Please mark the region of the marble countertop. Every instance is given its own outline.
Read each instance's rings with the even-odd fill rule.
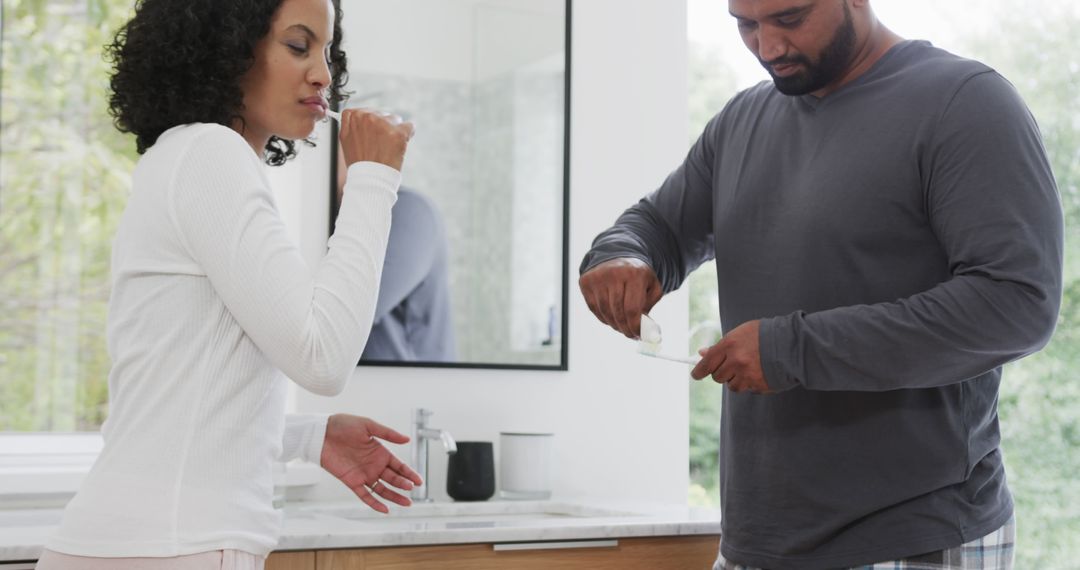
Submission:
[[[548,501],[492,501],[473,503],[432,503],[403,508],[393,506],[389,516],[376,513],[358,501],[290,504],[285,507],[282,534],[277,550],[294,550],[475,543],[505,543],[625,538],[655,536],[717,535],[721,532],[719,510],[660,504],[569,499]],[[44,543],[60,520],[61,509],[0,510],[0,562],[38,559]]]

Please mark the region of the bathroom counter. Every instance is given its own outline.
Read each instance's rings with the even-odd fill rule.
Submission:
[[[720,515],[718,510],[683,506],[583,499],[550,501],[490,501],[474,503],[441,503],[419,504],[409,508],[393,507],[390,515],[376,513],[358,501],[290,504],[285,507],[282,536],[276,551],[490,543],[495,544],[593,540],[665,536],[720,535]],[[46,540],[60,520],[61,509],[0,510],[0,562],[37,560]]]

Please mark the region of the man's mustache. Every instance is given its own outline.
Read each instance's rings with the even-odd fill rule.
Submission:
[[[764,66],[768,68],[769,67],[794,64],[801,64],[808,67],[810,66],[810,61],[805,56],[799,55],[792,55],[790,56],[785,56],[766,61],[759,58],[759,62]]]

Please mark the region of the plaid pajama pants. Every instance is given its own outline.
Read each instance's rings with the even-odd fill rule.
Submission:
[[[881,562],[850,568],[846,570],[1012,570],[1015,544],[1015,519],[1011,518],[1004,526],[988,535],[953,548],[898,560]],[[745,566],[726,561],[721,554],[714,565],[712,570],[764,570],[759,568]]]

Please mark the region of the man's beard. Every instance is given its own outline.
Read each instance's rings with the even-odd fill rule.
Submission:
[[[820,90],[840,77],[850,63],[855,47],[856,34],[850,11],[844,2],[844,22],[837,30],[832,39],[822,52],[817,64],[813,64],[805,55],[799,54],[766,62],[761,62],[772,78],[777,89],[785,95],[803,95]],[[785,77],[778,77],[773,73],[772,66],[783,64],[802,64],[803,70]]]

